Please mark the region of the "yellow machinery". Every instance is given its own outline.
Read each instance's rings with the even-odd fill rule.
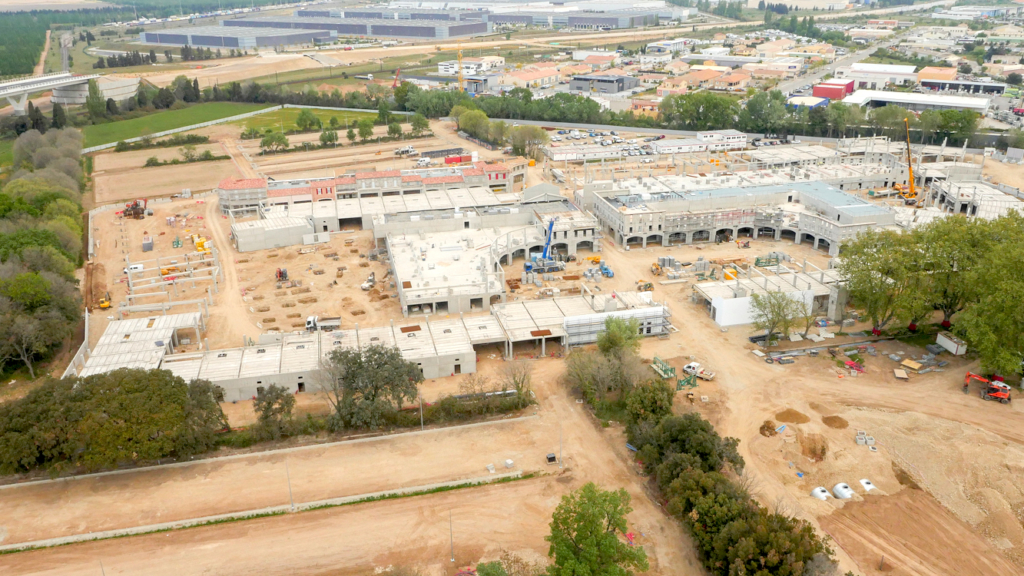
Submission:
[[[457,58],[458,66],[458,71],[457,75],[458,83],[458,90],[463,93],[465,90],[463,74],[463,55],[460,42],[458,46]]]
[[[651,268],[651,270],[652,274],[657,275],[661,275],[662,273],[662,268],[659,264],[655,263],[652,263]]]
[[[734,268],[723,268],[723,278],[726,280],[736,280],[738,271]]]
[[[111,306],[111,300],[109,292],[107,292],[104,297],[100,299],[98,308],[102,309],[109,309]]]
[[[197,252],[201,252],[203,253],[210,252],[210,248],[206,246],[207,239],[203,237],[196,234],[192,234],[191,238],[195,246]]]
[[[596,264],[600,264],[602,260],[601,256],[591,256],[585,258],[584,261],[590,262]]]
[[[905,117],[906,134],[907,156],[909,176],[907,189],[904,191],[902,186],[896,185],[893,188],[900,192],[899,196],[904,200],[907,205],[917,203],[917,194],[915,186],[912,162],[912,158],[909,129],[909,119]]]
[[[169,266],[171,267],[161,268],[160,273],[161,276],[165,276],[170,274],[179,272],[178,266]]]
[[[651,282],[647,282],[642,280],[638,281],[636,286],[636,290],[640,292],[644,292],[653,291],[654,286]]]

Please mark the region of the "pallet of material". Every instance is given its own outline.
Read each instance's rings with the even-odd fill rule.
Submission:
[[[577,275],[564,275],[563,274],[562,279],[568,281],[579,280],[581,276]]]
[[[900,366],[907,370],[911,372],[917,373],[923,368],[922,364],[909,359],[906,359],[901,362]]]
[[[894,369],[894,375],[897,379],[904,380],[909,380],[909,375],[905,370],[899,369]]]

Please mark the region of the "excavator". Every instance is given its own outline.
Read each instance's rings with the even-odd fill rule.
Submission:
[[[111,306],[111,299],[109,291],[107,291],[104,297],[100,298],[98,306],[101,309],[109,309]]]
[[[637,281],[636,290],[639,292],[648,292],[653,291],[654,288],[653,283],[642,280]]]
[[[652,263],[651,268],[651,273],[656,276],[661,275],[663,271],[661,266],[657,263]]]
[[[1012,400],[1009,386],[1002,382],[990,380],[982,376],[968,371],[965,376],[962,390],[964,394],[968,394],[971,380],[975,380],[983,384],[984,388],[979,392],[981,398],[987,401],[992,400],[997,401],[1003,404],[1009,404]]]
[[[899,196],[903,201],[908,206],[917,204],[917,193],[915,185],[915,180],[913,172],[911,147],[909,129],[909,118],[905,118],[906,136],[906,143],[907,147],[906,151],[907,157],[909,175],[908,182],[908,186],[905,188],[897,184],[893,187],[899,192]]]

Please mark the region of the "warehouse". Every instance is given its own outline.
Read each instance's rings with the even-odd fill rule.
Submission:
[[[291,27],[275,27],[267,26],[253,27],[238,24],[229,26],[205,26],[141,32],[140,42],[146,44],[219,48],[232,48],[244,50],[253,50],[264,47],[310,44],[318,42],[329,42],[332,36],[332,32],[322,29],[296,30]],[[242,21],[226,21],[223,23],[236,22]]]
[[[919,82],[921,87],[926,89],[940,91],[950,91],[974,94],[980,94],[998,96],[1003,95],[1007,88],[1007,84],[999,82],[975,80],[958,80],[954,79],[950,80],[938,79],[921,79]]]
[[[424,20],[459,21],[482,21],[486,12],[480,11],[429,9],[397,9],[381,7],[340,7],[338,8],[313,8],[299,9],[294,12],[294,16],[307,17],[381,19]]]
[[[303,17],[299,16],[269,16],[265,17],[227,20],[221,23],[226,27],[269,27],[277,29],[297,29],[329,31],[335,36],[362,36],[425,39],[442,39],[486,34],[492,29],[490,23],[475,21],[407,20],[363,18]]]
[[[570,86],[571,91],[586,93],[594,93],[615,94],[635,88],[639,86],[639,79],[629,76],[620,76],[586,75],[584,76],[576,76],[571,79]]]
[[[609,11],[593,12],[569,9],[562,11],[527,10],[510,10],[499,13],[486,14],[484,18],[489,23],[501,25],[538,26],[553,28],[570,28],[584,30],[622,29],[657,25],[659,17],[656,10],[630,11]]]
[[[927,110],[968,110],[983,115],[988,111],[991,102],[988,98],[910,93],[873,90],[858,90],[841,101],[846,105],[866,106],[873,108],[892,104],[916,112]]]

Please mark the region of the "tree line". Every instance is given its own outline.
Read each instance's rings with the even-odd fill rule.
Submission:
[[[35,378],[35,364],[38,359],[47,357],[68,338],[81,317],[81,298],[74,273],[81,264],[82,236],[80,192],[84,177],[80,164],[81,136],[77,129],[48,130],[45,135],[36,130],[30,130],[19,137],[13,147],[15,172],[0,191],[0,335],[0,367],[13,361],[26,367],[31,378]]]
[[[542,146],[548,142],[549,137],[546,131],[540,127],[531,125],[517,126],[510,126],[504,121],[491,122],[481,110],[471,110],[459,105],[452,109],[449,115],[457,124],[460,130],[473,137],[499,147],[503,147],[507,144],[511,147],[513,154],[531,158],[539,159]]]
[[[156,51],[151,49],[148,54],[143,54],[138,51],[133,51],[116,55],[109,56],[105,58],[101,57],[93,64],[93,68],[98,69],[123,67],[155,64],[157,61]]]
[[[1024,284],[1024,220],[1018,212],[1012,212],[993,220],[955,215],[936,220],[902,234],[891,230],[876,230],[863,233],[842,247],[838,268],[845,279],[853,302],[871,322],[873,332],[900,332],[903,324],[913,331],[936,315],[941,315],[941,326],[961,335],[979,356],[985,370],[1002,374],[1020,373],[1024,356],[1024,332],[1019,328],[1024,315],[1024,301],[1020,297]]]
[[[808,523],[765,508],[754,500],[741,481],[735,479],[743,474],[744,462],[737,449],[739,441],[734,438],[723,438],[698,413],[672,416],[673,386],[657,377],[637,354],[641,336],[638,321],[610,318],[599,338],[596,350],[576,349],[566,360],[565,384],[582,397],[598,414],[616,407],[624,412],[628,438],[645,472],[654,478],[670,514],[685,525],[692,536],[705,569],[712,575],[731,576],[736,574],[795,575],[826,573],[834,567],[831,550]]]

